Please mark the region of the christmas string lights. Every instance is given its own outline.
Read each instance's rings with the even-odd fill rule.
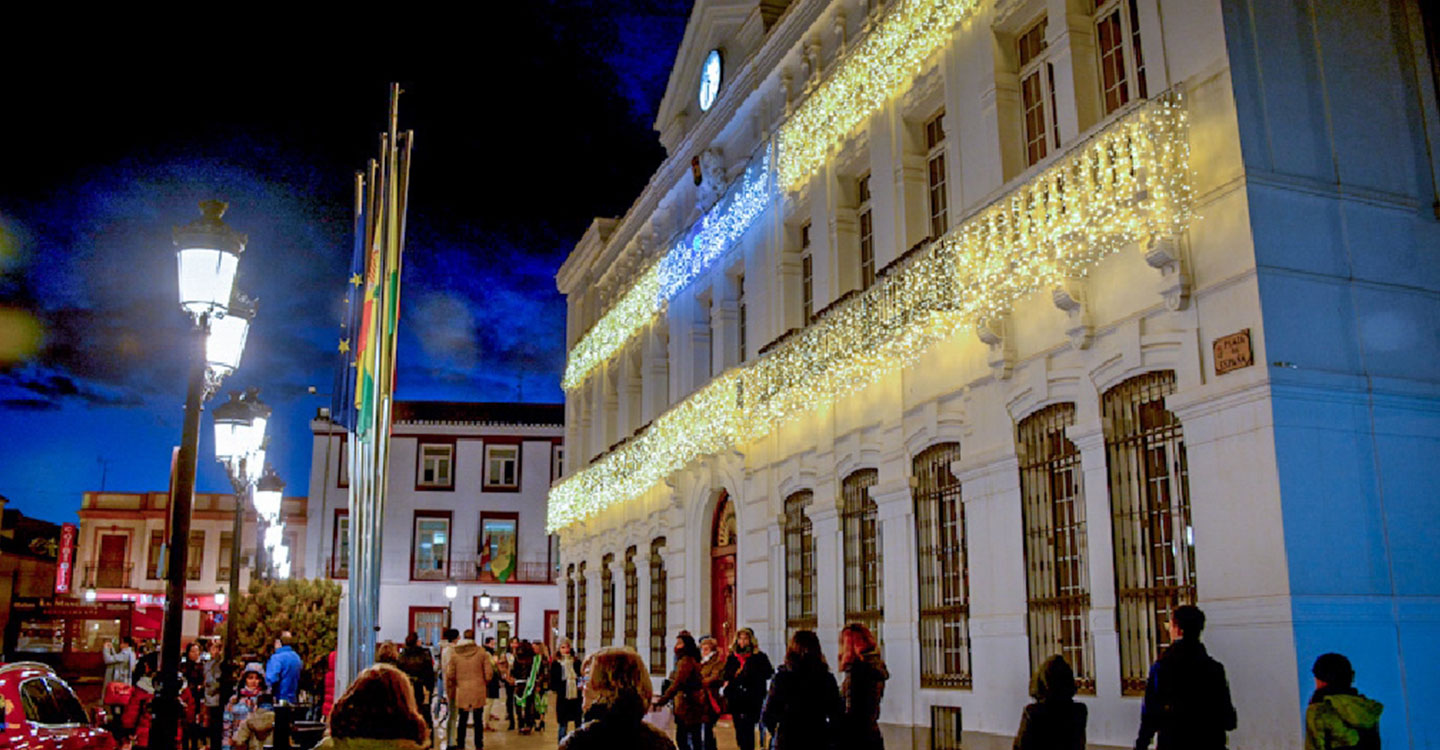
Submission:
[[[729,371],[664,414],[642,432],[551,489],[548,526],[553,531],[634,498],[694,460],[767,435],[780,423],[862,388],[911,363],[937,342],[971,330],[979,323],[1010,311],[1017,300],[1086,273],[1105,257],[1130,245],[1184,232],[1193,219],[1186,116],[1180,92],[1172,91],[1139,107],[1058,159],[1053,165],[963,222],[937,241],[888,270],[870,289],[824,312],[818,320],[749,365]]]
[[[747,168],[742,178],[658,261],[645,270],[615,305],[609,309],[570,351],[562,386],[568,391],[580,386],[591,372],[614,356],[664,309],[665,305],[702,273],[740,238],[767,206],[773,194],[771,171],[771,149],[767,144],[760,157]]]
[[[778,174],[780,186],[787,192],[797,190],[824,164],[829,152],[920,73],[925,62],[949,42],[953,27],[977,8],[977,0],[899,0],[867,36],[839,63],[835,71],[801,104],[778,131]]]

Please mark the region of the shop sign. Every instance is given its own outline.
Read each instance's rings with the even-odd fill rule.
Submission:
[[[77,527],[70,523],[64,523],[61,528],[56,575],[55,594],[64,595],[70,592],[73,580],[73,568],[77,531]]]
[[[1239,332],[1218,338],[1213,343],[1214,370],[1217,376],[1253,365],[1253,354],[1249,328]]]

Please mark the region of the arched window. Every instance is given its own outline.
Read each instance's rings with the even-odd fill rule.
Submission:
[[[657,675],[666,675],[666,642],[667,616],[667,572],[662,551],[667,543],[665,537],[658,537],[652,541],[650,549],[650,632],[649,636],[650,672]]]
[[[786,582],[786,616],[787,636],[800,629],[814,629],[816,625],[815,552],[812,525],[805,510],[813,500],[813,491],[804,490],[792,494],[784,500],[785,520],[784,535]]]
[[[637,552],[637,546],[631,546],[625,551],[624,564],[625,598],[624,603],[624,645],[633,649],[637,649],[638,629],[638,574],[635,559]]]
[[[1123,693],[1143,694],[1150,664],[1158,657],[1170,614],[1180,605],[1196,601],[1195,562],[1188,484],[1188,469],[1181,424],[1164,406],[1164,398],[1175,391],[1174,371],[1148,373],[1125,381],[1107,391],[1102,398],[1112,519],[1117,616]]]
[[[919,586],[919,632],[922,687],[959,688],[971,686],[971,653],[968,629],[969,587],[965,513],[960,483],[951,470],[950,465],[960,459],[960,444],[947,443],[930,447],[915,457],[912,464],[914,510],[916,523],[917,575]]]
[[[578,656],[584,654],[587,635],[588,605],[588,589],[586,577],[586,561],[581,561],[578,566],[576,583],[577,591],[577,616],[575,630],[574,649]]]
[[[576,648],[577,632],[576,604],[577,588],[575,576],[576,569],[573,562],[566,567],[566,598],[565,602],[566,610],[566,637],[572,642],[572,650]]]
[[[615,598],[616,590],[613,571],[614,553],[608,553],[602,557],[601,580],[601,645],[606,646],[613,646],[615,635]]]
[[[1017,452],[1019,456],[1026,571],[1029,648],[1032,673],[1048,656],[1059,653],[1073,667],[1080,692],[1094,693],[1093,649],[1089,626],[1090,596],[1088,580],[1083,481],[1080,453],[1064,433],[1074,422],[1074,404],[1066,403],[1047,407],[1021,421],[1017,429]]]
[[[842,498],[841,521],[843,534],[845,619],[847,623],[857,622],[868,626],[878,639],[883,618],[883,593],[880,582],[881,564],[877,524],[877,506],[867,490],[878,482],[878,471],[874,469],[862,469],[852,473],[842,481]]]

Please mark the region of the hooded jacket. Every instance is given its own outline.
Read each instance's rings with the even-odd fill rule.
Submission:
[[[842,668],[845,676],[841,689],[843,710],[835,737],[839,748],[878,749],[885,747],[878,725],[880,707],[889,673],[884,662],[876,651],[871,650]]]
[[[1325,689],[1318,690],[1307,708],[1305,746],[1306,750],[1329,750],[1343,748],[1380,748],[1378,724],[1383,708],[1382,703],[1361,695],[1353,689]]]
[[[237,735],[241,726],[258,707],[258,698],[264,690],[264,672],[259,663],[251,663],[246,665],[240,677],[239,688],[227,704],[223,716],[223,736],[226,747],[244,749],[245,745],[238,742]],[[245,688],[245,677],[253,672],[262,678],[262,687],[255,689]]]
[[[242,750],[263,750],[275,727],[275,711],[262,708],[249,715],[236,732],[234,738],[234,745]]]
[[[486,686],[494,674],[495,666],[490,653],[469,639],[461,639],[450,647],[444,666],[444,674],[446,693],[451,702],[452,709],[460,711],[482,709],[486,706]]]

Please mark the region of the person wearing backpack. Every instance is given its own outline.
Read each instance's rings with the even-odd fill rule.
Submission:
[[[1182,605],[1173,612],[1169,624],[1172,642],[1150,670],[1141,711],[1140,729],[1134,746],[1136,750],[1145,750],[1158,735],[1158,750],[1212,750],[1226,748],[1227,732],[1236,729],[1237,719],[1223,666],[1209,655],[1199,638],[1205,623],[1205,614],[1195,605]]]
[[[1317,658],[1312,668],[1316,688],[1306,709],[1305,726],[1305,750],[1339,750],[1350,748],[1377,750],[1381,747],[1378,726],[1383,704],[1360,694],[1353,687],[1354,671],[1349,659],[1339,653],[1326,653]]]

